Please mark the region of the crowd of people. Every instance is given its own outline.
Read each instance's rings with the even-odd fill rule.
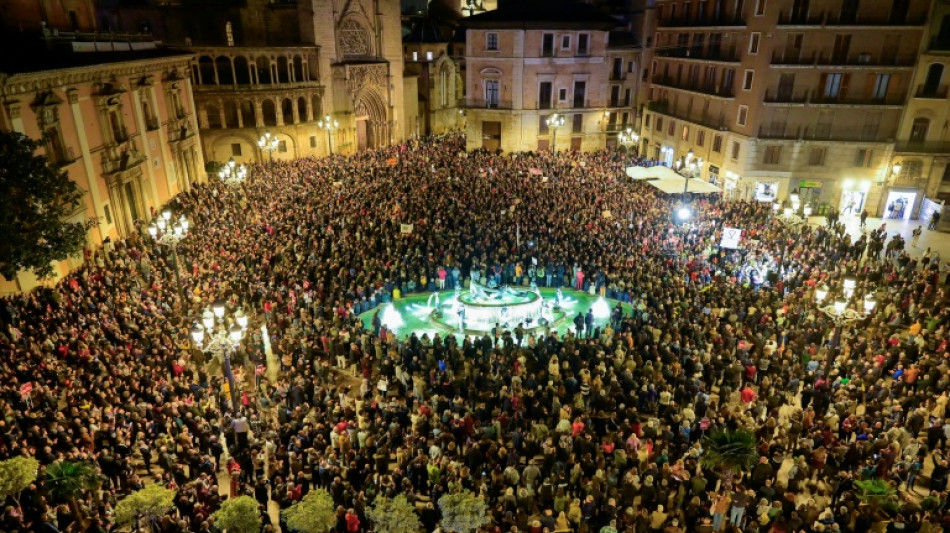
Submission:
[[[47,490],[43,474],[18,500],[8,500],[0,521],[2,531],[111,531],[116,501],[151,482],[176,489],[174,510],[152,526],[164,533],[217,531],[212,515],[224,498],[247,494],[258,499],[265,531],[288,530],[270,517],[268,505],[285,509],[315,487],[328,490],[338,508],[337,533],[371,532],[366,510],[376,496],[405,495],[417,508],[425,531],[439,528],[441,495],[469,489],[489,503],[492,532],[865,532],[884,519],[888,531],[937,532],[948,522],[948,323],[950,314],[939,256],[869,249],[883,234],[853,240],[840,224],[791,228],[774,221],[770,204],[695,197],[687,225],[671,217],[679,200],[623,177],[629,158],[621,151],[500,154],[464,151],[464,139],[456,135],[356,154],[253,165],[246,183],[235,189],[220,183],[199,184],[167,206],[190,220],[191,230],[174,255],[154,241],[142,221],[138,232],[90,254],[86,264],[55,286],[2,300],[0,312],[0,458],[34,456],[44,467],[62,461],[92,462],[101,472],[99,486],[68,502]],[[530,270],[537,285],[598,291],[626,305],[581,334],[531,329],[515,344],[507,331],[420,338],[359,317],[411,291],[448,290],[481,278],[521,285]],[[194,347],[189,331],[204,309],[217,300],[252,316],[243,347],[233,359],[241,394],[232,395],[219,364]],[[740,428],[752,431],[760,460],[735,477],[701,465],[706,434]],[[842,328],[817,307],[816,288],[840,298],[847,275],[856,280],[851,307],[872,293],[878,301],[870,315]],[[879,478],[895,490],[882,502],[864,502],[856,482]],[[752,283],[741,274],[751,264],[778,264],[782,273]],[[723,227],[744,229],[741,251],[718,248]],[[272,357],[279,367],[276,376],[253,376]]]

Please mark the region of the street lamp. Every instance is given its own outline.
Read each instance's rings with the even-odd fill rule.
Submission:
[[[220,171],[219,176],[226,185],[236,188],[243,184],[247,176],[247,169],[244,164],[238,165],[232,157]]]
[[[552,130],[552,153],[557,154],[556,146],[556,142],[557,132],[558,128],[564,125],[565,121],[565,117],[562,114],[554,113],[547,118],[546,121],[548,128]]]
[[[821,307],[821,303],[827,298],[829,291],[828,287],[823,285],[815,290],[815,299],[818,306],[818,310],[832,320],[835,328],[832,340],[832,352],[826,360],[824,374],[826,378],[830,378],[831,368],[837,358],[840,345],[841,329],[846,325],[868,318],[876,306],[876,300],[872,294],[866,295],[863,300],[861,309],[853,309],[848,307],[848,302],[852,299],[856,285],[856,282],[853,277],[847,276],[843,282],[843,296],[836,298],[832,305]]]
[[[623,131],[618,134],[618,140],[626,149],[628,144],[635,144],[639,142],[639,135],[633,132],[633,128],[628,127]]]
[[[258,141],[258,145],[261,151],[270,155],[270,162],[273,162],[273,153],[279,146],[280,142],[276,135],[272,136],[271,132],[267,131],[260,138]]]
[[[319,128],[325,130],[327,133],[329,155],[333,156],[332,137],[332,132],[339,127],[339,123],[328,114],[322,119],[317,124]]]
[[[248,324],[248,317],[241,308],[237,309],[230,318],[226,316],[226,304],[219,299],[202,313],[200,322],[196,322],[190,332],[196,345],[203,353],[222,358],[225,376],[228,381],[232,405],[232,409],[236,412],[238,407],[237,390],[231,365],[231,358],[238,350],[246,328]],[[209,338],[209,342],[204,344],[206,333]]]
[[[183,303],[186,302],[185,294],[180,275],[180,263],[177,251],[177,246],[186,237],[189,227],[189,222],[184,214],[171,226],[172,213],[170,209],[165,209],[148,228],[148,232],[155,240],[158,245],[166,247],[172,252],[174,264],[174,270],[180,298]]]

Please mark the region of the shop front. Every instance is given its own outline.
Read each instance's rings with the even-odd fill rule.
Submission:
[[[914,211],[915,202],[917,199],[918,193],[917,189],[904,189],[891,189],[888,193],[883,214],[883,218],[893,220],[910,220]]]

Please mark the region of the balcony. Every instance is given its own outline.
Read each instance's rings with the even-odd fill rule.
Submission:
[[[823,12],[801,14],[790,11],[780,13],[777,25],[780,26],[819,26],[824,23],[825,15]]]
[[[923,16],[906,17],[902,20],[896,17],[882,16],[841,16],[841,14],[831,14],[826,17],[823,26],[833,26],[856,27],[864,26],[871,27],[907,27],[924,26],[927,17]]]
[[[738,63],[740,59],[737,49],[733,47],[726,50],[699,50],[689,47],[684,47],[675,49],[659,50],[654,54],[658,57],[704,61],[710,61],[732,63]]]
[[[509,110],[513,109],[513,101],[492,101],[484,99],[467,99],[465,107],[471,109],[498,109]]]
[[[615,71],[611,73],[610,77],[610,81],[616,81],[621,82],[626,80],[627,76],[625,72],[617,72]]]
[[[810,90],[797,91],[777,90],[769,89],[763,100],[766,105],[773,104],[801,105],[810,104],[852,106],[901,106],[903,102],[903,97],[875,98],[863,96],[847,97],[848,96],[826,97],[818,91]]]
[[[890,138],[883,134],[870,135],[863,131],[847,132],[833,132],[829,129],[812,126],[792,125],[761,125],[758,130],[758,139],[823,141],[836,142],[890,142]]]
[[[950,52],[950,39],[938,37],[934,37],[930,42],[928,48],[928,52]]]
[[[817,66],[867,67],[913,67],[915,63],[915,58],[910,56],[894,56],[886,57],[882,55],[876,57],[866,53],[841,57],[819,56],[816,62]]]
[[[791,90],[784,90],[780,89],[776,91],[767,90],[763,100],[766,104],[771,103],[794,104],[803,104],[808,102],[809,96],[809,91],[800,91],[796,92]]]
[[[797,66],[806,67],[815,66],[817,59],[817,53],[813,51],[809,53],[797,52],[799,53],[780,51],[773,51],[771,62],[772,65]]]
[[[723,88],[714,84],[708,84],[700,81],[692,82],[687,81],[683,82],[676,81],[671,77],[661,77],[653,77],[652,83],[670,88],[682,90],[720,98],[734,98],[734,91],[733,87]]]
[[[947,85],[929,86],[922,84],[917,87],[915,94],[915,98],[930,99],[944,99],[947,97],[948,89]]]
[[[648,105],[649,110],[665,116],[715,130],[723,130],[729,128],[724,115],[720,115],[714,116],[710,113],[695,113],[691,114],[681,113],[669,110],[667,102],[663,101],[656,102],[650,104],[662,104],[658,106]]]
[[[903,153],[914,153],[943,154],[950,153],[950,141],[933,141],[929,142],[911,141],[903,141],[895,144],[894,152]]]
[[[745,27],[746,21],[741,17],[724,17],[712,18],[690,17],[691,18],[680,17],[669,19],[659,21],[658,26],[662,28],[709,27]]]
[[[758,132],[758,138],[763,139],[788,139],[792,140],[801,138],[802,130],[802,126],[790,127],[786,125],[760,125]]]

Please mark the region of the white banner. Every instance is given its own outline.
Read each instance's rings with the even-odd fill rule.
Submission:
[[[413,224],[401,224],[401,234],[412,234],[413,230]]]
[[[742,229],[725,227],[723,231],[720,247],[734,249],[738,248],[742,233]]]

